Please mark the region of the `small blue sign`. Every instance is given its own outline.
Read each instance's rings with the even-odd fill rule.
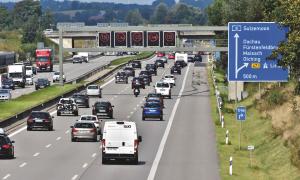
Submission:
[[[286,40],[286,33],[288,32],[288,28],[280,26],[279,24],[272,22],[250,22],[252,23],[244,22],[229,22],[228,27],[228,81],[258,82],[281,81],[288,81],[288,70],[278,65],[278,60],[273,60],[267,59],[278,46],[281,42]]]
[[[246,107],[240,106],[241,107],[237,107],[236,112],[236,119],[239,121],[245,121],[246,119]]]

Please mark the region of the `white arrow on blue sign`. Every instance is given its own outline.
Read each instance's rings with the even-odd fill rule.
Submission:
[[[242,106],[238,106],[240,107],[237,107],[236,112],[236,119],[239,121],[245,121],[246,119],[246,107]]]
[[[229,61],[228,66],[228,81],[258,82],[279,81],[288,81],[288,69],[285,69],[278,65],[278,60],[266,60],[271,55],[273,51],[277,49],[280,42],[286,40],[286,33],[288,32],[288,28],[280,26],[279,24],[272,22],[228,22],[228,57]]]

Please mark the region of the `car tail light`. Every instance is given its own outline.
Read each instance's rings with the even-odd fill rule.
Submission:
[[[101,144],[102,142],[102,148],[103,152],[105,152],[105,148],[106,146],[105,141],[106,143],[105,139],[102,139]]]
[[[6,144],[1,146],[3,147],[1,148],[6,149],[8,149],[12,146],[8,144]]]
[[[139,143],[137,139],[135,140],[134,141],[134,149],[136,153],[138,147],[138,143]]]
[[[74,128],[72,128],[72,133],[77,132],[78,132],[78,130]]]
[[[29,116],[29,118],[27,120],[28,123],[33,123],[33,121],[32,116]]]
[[[91,133],[96,133],[97,132],[96,128],[92,128],[94,129],[90,130]]]
[[[45,119],[44,122],[50,122],[50,120],[49,119]]]

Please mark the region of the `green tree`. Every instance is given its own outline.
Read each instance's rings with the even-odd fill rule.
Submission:
[[[4,29],[8,27],[9,27],[9,21],[10,23],[9,16],[10,16],[9,13],[5,7],[0,6],[0,18],[1,16],[0,21],[0,29]]]
[[[131,25],[140,25],[144,23],[145,21],[145,20],[140,13],[138,9],[133,10],[129,11],[125,19],[125,21],[129,23]]]
[[[150,22],[154,24],[161,24],[165,23],[165,19],[168,13],[168,8],[166,4],[162,3],[160,3],[157,7],[156,5],[152,18],[151,16]]]

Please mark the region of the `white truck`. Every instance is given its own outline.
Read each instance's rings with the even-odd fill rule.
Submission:
[[[108,162],[106,161],[113,160],[125,160],[133,162],[134,164],[138,164],[138,148],[139,144],[142,140],[142,136],[138,136],[137,130],[136,123],[131,121],[106,121],[104,125],[103,131],[102,146],[102,164],[104,164]]]
[[[27,66],[25,67],[26,71],[26,75],[31,76],[33,76],[33,66]]]
[[[87,52],[78,52],[78,55],[82,57],[84,62],[88,63],[89,61],[89,53]]]
[[[188,54],[186,53],[175,53],[175,62],[178,60],[184,60],[187,65],[188,63]]]
[[[19,86],[20,87],[25,88],[26,80],[26,73],[25,66],[23,65],[9,65],[7,69],[8,69],[8,77],[12,79],[15,85]]]

